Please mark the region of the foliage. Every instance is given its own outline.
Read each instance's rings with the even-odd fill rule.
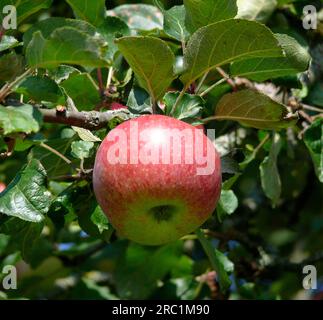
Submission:
[[[302,28],[303,8],[309,1],[287,1],[265,0],[259,1],[225,0],[143,1],[139,4],[128,1],[109,1],[108,8],[103,0],[0,1],[0,9],[7,4],[17,5],[18,30],[1,30],[0,55],[0,181],[8,186],[0,195],[0,297],[36,299],[253,299],[310,298],[320,292],[304,291],[302,285],[302,266],[313,263],[318,269],[319,283],[322,289],[323,215],[322,207],[323,159],[323,113],[322,20],[315,31]],[[127,241],[115,232],[97,203],[93,193],[91,172],[100,142],[110,130],[126,119],[152,112],[172,116],[195,125],[204,125],[205,129],[215,129],[214,144],[222,156],[223,190],[214,215],[197,232],[168,245],[157,247],[146,247]],[[19,278],[17,291],[1,289],[2,267],[9,264],[17,266]],[[127,106],[129,110],[109,110],[114,102]],[[312,1],[319,11],[321,1]],[[75,116],[63,121],[65,113]]]

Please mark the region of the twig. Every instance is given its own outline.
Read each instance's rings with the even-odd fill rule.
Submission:
[[[109,69],[107,81],[106,87],[108,90],[110,86],[112,81],[113,74],[114,72],[113,67],[110,67]]]
[[[201,88],[209,73],[209,71],[207,71],[200,80],[196,88],[196,92],[198,93],[199,92]]]
[[[102,98],[104,95],[104,90],[105,92],[104,88],[102,74],[102,72],[100,68],[97,69],[97,73],[99,88],[99,93]]]
[[[70,111],[66,110],[63,114],[54,109],[46,109],[36,108],[42,113],[44,122],[51,123],[55,123],[69,125],[77,127],[84,128],[90,130],[97,130],[106,127],[109,122],[110,121],[115,118],[119,118],[125,120],[127,120],[131,118],[130,112],[125,109],[116,110],[112,110],[104,112],[99,112],[95,111],[85,112]]]
[[[218,72],[227,82],[233,89],[235,92],[237,89],[236,83],[230,78],[230,77],[222,68],[218,67],[216,69]]]
[[[174,103],[173,107],[171,111],[171,115],[172,114],[176,111],[177,106],[178,106],[181,99],[184,95],[186,92],[187,86],[184,86],[184,87],[180,93],[177,99],[176,100],[175,105]]]
[[[221,79],[212,85],[210,87],[200,94],[201,97],[203,97],[211,91],[217,86],[227,81],[227,80],[223,78]]]
[[[22,74],[18,77],[12,82],[3,86],[3,87],[0,91],[0,102],[4,100],[10,93],[13,88],[17,85],[26,77],[33,72],[33,68],[32,70],[31,68],[27,70]]]
[[[323,113],[323,109],[315,107],[305,104],[301,103],[300,105],[304,110],[315,111],[313,112]]]
[[[41,148],[42,146],[45,150],[46,149],[59,157],[63,160],[68,164],[71,165],[72,163],[72,161],[67,158],[62,154],[58,151],[46,144],[42,142],[40,144]]]

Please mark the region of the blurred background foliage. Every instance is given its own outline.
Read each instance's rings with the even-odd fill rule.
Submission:
[[[298,139],[290,130],[281,131],[282,146],[277,162],[282,188],[281,196],[275,205],[266,196],[262,188],[259,167],[270,150],[271,142],[267,142],[258,152],[255,160],[248,165],[232,188],[233,193],[230,204],[238,199],[238,205],[224,212],[219,208],[211,220],[204,226],[214,245],[222,254],[223,267],[230,277],[232,283],[227,295],[221,293],[214,273],[211,269],[199,242],[192,236],[162,247],[144,247],[119,238],[113,233],[109,244],[105,241],[111,237],[111,229],[106,221],[96,221],[103,217],[92,193],[91,183],[84,181],[73,183],[50,180],[49,188],[55,199],[41,229],[37,230],[22,220],[9,221],[0,215],[0,224],[3,220],[0,235],[0,283],[5,275],[1,273],[3,266],[10,264],[18,267],[18,290],[0,291],[0,298],[55,299],[217,299],[320,299],[323,295],[323,185],[316,177],[311,158],[303,141]],[[322,86],[322,61],[323,53],[322,33],[311,35],[299,27],[303,6],[309,2],[320,6],[320,1],[297,1],[285,7],[281,4],[294,1],[277,1],[282,5],[268,13],[267,24],[276,32],[286,32],[293,35],[308,48],[314,60],[307,80],[301,83],[297,77],[278,79],[276,84],[305,97],[305,101],[318,107],[323,107]],[[209,128],[215,128],[221,145],[229,146],[234,160],[239,163],[263,140],[267,133],[226,122],[209,123]],[[41,148],[30,149],[26,143],[22,143],[11,157],[0,161],[0,181],[8,185],[30,156],[44,159],[44,165],[48,172],[55,172],[55,176],[66,174],[63,162],[59,162],[56,156]],[[75,139],[75,132],[67,127],[46,124],[37,138],[46,138],[54,149],[64,147],[66,156],[71,157],[70,145]],[[21,25],[16,37],[21,40],[24,32],[37,21],[53,16],[73,17],[73,11],[65,1],[54,0],[52,6],[33,15]],[[304,290],[302,286],[303,276],[302,269],[305,264],[316,265],[319,278],[317,290]],[[222,95],[231,89],[226,83],[211,92],[207,102],[209,113]],[[107,8],[111,9],[121,4],[138,3],[138,1],[106,1]],[[167,9],[183,1],[162,1]],[[93,164],[93,156],[85,161],[85,166],[90,168]],[[230,170],[224,173],[224,180],[233,176]],[[140,3],[153,4],[147,0]],[[177,88],[178,82],[172,85]]]

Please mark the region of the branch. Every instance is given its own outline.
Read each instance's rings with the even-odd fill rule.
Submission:
[[[123,120],[127,120],[131,118],[129,111],[125,110],[114,110],[103,112],[92,111],[88,112],[81,112],[64,110],[63,112],[56,109],[48,109],[36,108],[42,113],[44,122],[51,123],[63,124],[83,128],[90,130],[97,130],[106,127],[111,120],[115,118],[119,118]]]

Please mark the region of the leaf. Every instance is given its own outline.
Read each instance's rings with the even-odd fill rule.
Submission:
[[[71,74],[77,73],[77,74],[81,73],[79,70],[74,67],[66,65],[61,65],[57,67],[58,68],[48,70],[47,73],[49,77],[59,84],[63,81],[67,80]]]
[[[80,74],[74,73],[66,80],[61,83],[60,85],[65,91],[68,96],[71,97],[78,109],[82,111],[85,110],[90,111],[94,109],[96,105],[100,104],[101,98],[99,92],[99,88],[92,78],[88,73],[82,73]]]
[[[103,38],[98,34],[92,26],[85,22],[76,21],[72,23],[70,19],[52,18],[43,21],[37,24],[26,34],[24,38],[26,50],[26,57],[31,67],[53,68],[63,64],[67,64],[80,65],[90,67],[94,67],[107,66],[108,62],[105,58],[107,45]]]
[[[209,240],[207,240],[203,233],[199,228],[196,232],[198,238],[208,258],[212,267],[216,272],[219,280],[221,291],[223,292],[227,291],[231,284],[231,281],[228,275],[228,274],[227,270],[232,271],[232,264],[228,263],[228,259],[223,258],[223,254],[214,248]]]
[[[189,31],[193,32],[202,27],[222,20],[226,20],[235,17],[238,11],[236,0],[216,0],[218,1],[210,0],[184,0],[184,5],[187,13],[186,16],[186,23]]]
[[[97,206],[91,215],[91,221],[96,225],[98,229],[101,234],[105,231],[111,230],[112,228],[112,226],[110,225],[106,215],[105,215],[100,207],[101,206]]]
[[[179,92],[167,92],[163,99],[165,103],[166,108],[165,109],[165,114],[173,117],[178,119],[192,124],[196,122],[199,122],[198,117],[199,119],[202,115],[203,106],[205,105],[204,99],[199,96],[195,95],[188,94],[184,94],[179,103],[176,110],[172,111],[174,105],[179,95]]]
[[[282,140],[279,134],[275,133],[272,144],[269,154],[263,161],[260,166],[261,185],[267,197],[272,200],[274,206],[278,201],[281,194],[281,181],[279,173],[277,166],[277,158],[279,154],[282,147]]]
[[[89,184],[84,181],[80,181],[71,185],[61,193],[58,196],[52,204],[50,209],[49,216],[53,219],[52,217],[57,218],[60,213],[64,216],[70,216],[71,218],[63,218],[74,220],[77,216],[80,227],[89,235],[107,241],[108,241],[112,233],[113,229],[109,223],[107,218],[98,206],[91,188]]]
[[[312,158],[315,169],[316,174],[319,180],[319,181],[323,183],[323,121],[322,119],[318,119],[307,129],[304,135],[304,140],[305,144],[309,150]]]
[[[162,29],[163,23],[162,14],[159,9],[154,6],[150,5],[142,4],[125,4],[127,5],[122,5],[115,8],[106,13],[110,16],[116,16],[124,20],[128,25],[132,29],[139,30],[143,30]]]
[[[42,115],[37,109],[30,105],[26,105],[15,107],[10,106],[8,107],[4,107],[0,105],[0,128],[3,129],[4,134],[7,135],[12,133],[23,132],[27,134],[34,132],[38,132],[42,124]]]
[[[307,70],[310,62],[310,56],[307,50],[296,41],[295,39],[284,34],[275,34],[276,37],[285,54],[285,57],[273,58],[256,58],[235,62],[231,65],[231,72],[232,76],[246,77],[247,78],[254,81],[261,82],[270,79],[296,74]]]
[[[131,113],[136,114],[150,114],[152,113],[152,109],[151,102],[149,96],[146,91],[141,88],[137,87],[133,87],[133,88],[130,92],[127,103],[128,108]]]
[[[81,140],[91,142],[99,142],[102,140],[96,136],[89,130],[83,128],[75,127],[73,126],[72,128],[78,135]]]
[[[36,76],[30,76],[23,81],[15,90],[15,92],[28,96],[30,100],[31,99],[36,102],[40,102],[45,101],[52,102],[58,104],[64,104],[65,99],[61,90],[55,81],[48,77]]]
[[[75,158],[81,159],[85,159],[90,157],[92,153],[94,147],[94,143],[93,142],[83,141],[74,141],[71,146],[72,154]]]
[[[238,207],[238,199],[232,190],[222,190],[221,192],[221,196],[218,204],[221,208],[226,214],[230,215],[235,212],[235,211]]]
[[[1,40],[0,43],[0,52],[10,49],[14,48],[21,45],[21,43],[15,38],[11,36],[8,36],[4,35]]]
[[[116,42],[121,52],[138,78],[140,85],[148,91],[153,101],[157,101],[164,93],[171,83],[174,78],[173,67],[175,60],[174,54],[165,42],[159,39],[151,37],[124,37],[116,40]]]
[[[33,159],[17,174],[15,178],[8,186],[4,192],[0,194],[0,212],[9,216],[13,216],[31,222],[41,222],[44,218],[44,216],[48,211],[51,201],[51,194],[46,188],[46,172],[44,168],[38,160]]]
[[[34,158],[37,159],[42,163],[46,170],[48,175],[50,178],[59,176],[64,175],[71,174],[72,168],[64,162],[65,161],[52,152],[40,146],[36,145],[31,150],[28,156],[30,160]],[[59,152],[63,155],[68,157],[72,141],[76,138],[72,137],[71,138],[59,139],[59,138],[47,141],[44,141],[47,145]],[[34,143],[38,143],[35,140]],[[74,161],[77,162],[77,160]]]
[[[182,6],[175,6],[168,10],[164,12],[164,25],[163,27],[166,34],[184,43],[186,42],[190,35],[190,34],[187,30],[185,24],[185,8],[182,4]]]
[[[118,298],[110,292],[110,289],[106,286],[100,286],[92,279],[90,279],[83,277],[70,291],[67,298],[65,299],[78,300],[117,300]]]
[[[287,117],[288,113],[288,109],[284,105],[280,104],[261,93],[250,89],[246,89],[241,91],[224,95],[217,105],[214,118],[218,120],[228,120],[237,121],[244,125],[259,129],[270,130],[276,130],[292,126],[295,121],[295,117]]]
[[[200,77],[206,72],[222,65],[248,58],[263,57],[277,57],[282,56],[282,51],[278,44],[277,40],[268,28],[256,22],[237,19],[228,19],[230,20],[221,21],[201,28],[195,32],[189,41],[184,56],[184,63],[187,71],[182,75],[181,79],[187,86],[196,79]]]
[[[1,56],[0,59],[0,81],[8,81],[13,79],[22,73],[24,69],[23,58],[22,56],[15,53],[15,52],[11,52],[9,53]]]
[[[113,60],[114,56],[118,50],[118,48],[116,44],[115,43],[115,39],[124,36],[128,36],[132,33],[131,32],[128,26],[124,21],[117,17],[113,17],[110,16],[106,17],[103,23],[100,27],[99,30],[101,34],[107,42],[108,44],[108,51],[107,53],[108,59]]]
[[[3,18],[2,9],[7,5],[12,5],[16,7],[17,11],[17,23],[19,24],[27,18],[42,9],[46,9],[50,7],[52,3],[52,0],[0,0],[0,20],[1,22]]]
[[[43,229],[44,225],[43,223],[33,223],[26,221],[20,219],[15,217],[11,217],[4,222],[0,227],[0,233],[6,234],[10,235],[10,241],[9,245],[11,250],[19,250],[23,258],[26,262],[29,262],[33,250],[34,250],[36,242],[39,238]]]
[[[85,21],[78,20],[74,19],[70,19],[59,17],[53,17],[38,22],[28,29],[28,31],[24,33],[23,38],[23,43],[26,50],[32,39],[35,32],[40,31],[44,38],[48,39],[54,31],[61,28],[68,27],[75,29],[83,33],[90,35],[94,37],[98,30],[93,26]]]
[[[66,0],[66,1],[72,8],[77,19],[81,19],[86,21],[90,23],[95,26],[99,26],[103,23],[105,16],[106,13],[105,0]]]
[[[118,294],[122,299],[147,299],[157,287],[159,281],[161,281],[177,262],[181,249],[181,242],[176,242],[168,245],[157,247],[153,247],[141,246],[131,242],[128,247],[119,260],[117,264],[115,277],[116,281],[116,286]],[[136,282],[132,280],[136,278]]]
[[[277,5],[277,1],[275,0],[237,0],[238,10],[238,18],[241,18],[251,20],[255,20],[263,23],[267,22],[270,17],[275,10],[275,9]]]

